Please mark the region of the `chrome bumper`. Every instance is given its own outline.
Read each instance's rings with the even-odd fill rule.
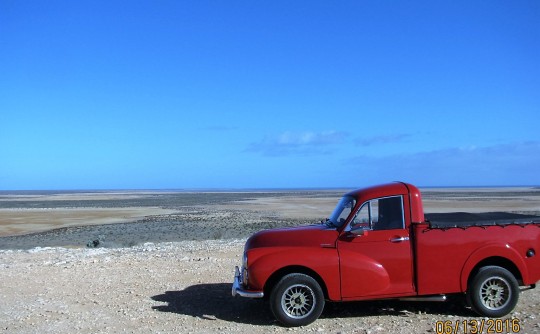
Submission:
[[[234,296],[238,295],[242,297],[253,298],[260,298],[264,297],[264,293],[261,291],[251,291],[243,289],[242,280],[242,276],[241,274],[238,266],[236,266],[235,269],[235,274],[233,283],[232,288],[232,296]]]

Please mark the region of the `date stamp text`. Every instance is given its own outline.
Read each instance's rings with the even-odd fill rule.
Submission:
[[[521,329],[520,320],[516,318],[511,318],[507,319],[481,319],[445,321],[437,321],[435,325],[435,330],[436,334],[480,334],[519,333]]]

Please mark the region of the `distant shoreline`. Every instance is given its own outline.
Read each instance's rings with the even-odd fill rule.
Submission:
[[[223,189],[219,189],[214,189],[133,189],[99,190],[0,190],[0,196],[17,195],[54,195],[77,194],[147,194],[192,193],[271,193],[294,192],[322,192],[345,191],[357,188],[269,188]]]
[[[289,192],[323,192],[346,191],[365,187],[363,186],[353,186],[351,187],[328,187],[272,188],[208,188],[152,189],[60,189],[56,190],[52,189],[22,190],[0,190],[0,201],[2,196],[15,195],[53,195],[76,194],[104,194],[109,193],[128,194],[133,193],[148,194],[187,193],[257,193],[266,192],[270,193]],[[540,190],[540,185],[506,185],[502,186],[478,185],[479,186],[472,185],[470,186],[417,186],[421,190],[433,190],[440,189],[457,190],[461,189],[465,190],[482,189],[517,189],[529,190],[531,189]],[[367,187],[371,185],[364,185]]]

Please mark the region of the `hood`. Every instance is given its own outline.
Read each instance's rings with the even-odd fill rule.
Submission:
[[[254,248],[267,247],[289,246],[292,247],[321,247],[322,244],[330,247],[334,247],[338,234],[336,228],[327,227],[324,223],[315,225],[265,230],[259,232],[251,236],[247,241],[245,246],[246,250]]]

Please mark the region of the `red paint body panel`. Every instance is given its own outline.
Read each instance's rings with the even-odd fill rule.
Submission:
[[[366,235],[353,238],[343,235],[338,242],[338,246],[341,268],[342,300],[357,300],[368,296],[387,297],[395,295],[401,296],[414,294],[412,256],[410,242],[391,243],[391,239],[402,237],[408,237],[408,232],[404,230],[390,230],[386,231],[371,231]]]
[[[342,227],[329,227],[324,224],[262,231],[249,238],[245,247],[247,258],[247,285],[243,287],[250,291],[263,291],[268,288],[274,276],[284,272],[295,271],[309,272],[319,280],[327,293],[328,299],[335,301],[358,300],[456,293],[465,292],[471,272],[483,261],[497,261],[511,264],[524,285],[531,285],[540,280],[540,223],[523,225],[487,226],[477,226],[462,228],[432,228],[425,221],[420,191],[413,185],[398,182],[351,191],[345,195],[355,197],[356,203]],[[381,230],[374,229],[360,234],[354,234],[346,228],[366,201],[401,196],[404,228]]]
[[[536,225],[528,225],[522,226],[516,225],[494,226],[442,229],[429,229],[426,224],[417,226],[415,231],[417,250],[418,294],[422,295],[463,292],[467,290],[467,280],[474,267],[483,260],[496,257],[508,260],[516,266],[522,277],[524,285],[535,284],[540,278],[540,274],[538,270],[540,263],[540,256],[527,258],[526,254],[529,249],[538,249],[540,244],[540,228]]]
[[[339,233],[334,229],[329,229],[323,224],[294,228],[267,230],[259,232],[248,239],[245,249],[248,253],[249,285],[250,290],[263,290],[266,283],[272,274],[279,270],[289,267],[302,267],[313,271],[326,283],[329,299],[340,300],[340,286],[339,259],[335,245]]]

